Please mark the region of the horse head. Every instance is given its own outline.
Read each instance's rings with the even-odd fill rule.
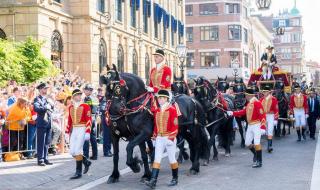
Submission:
[[[218,93],[218,91],[214,88],[210,82],[203,77],[200,77],[195,80],[194,96],[200,103],[204,105],[204,107],[208,107],[210,106],[212,101],[217,97]]]
[[[225,79],[223,79],[219,77],[218,76],[218,80],[216,82],[216,88],[221,92],[225,93],[226,91],[229,87],[229,83],[227,81],[227,77],[226,75]]]

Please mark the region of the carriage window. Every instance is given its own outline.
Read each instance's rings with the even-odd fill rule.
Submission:
[[[217,52],[202,52],[201,54],[200,52],[201,62],[201,67],[218,67],[219,65],[219,53]]]

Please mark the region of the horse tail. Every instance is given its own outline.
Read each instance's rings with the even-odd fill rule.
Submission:
[[[197,120],[196,126],[195,127],[199,129],[199,138],[200,146],[199,155],[201,159],[208,160],[210,156],[210,152],[209,139],[205,128],[206,120],[205,115],[201,113],[204,113],[204,111],[200,103],[199,102],[194,100],[195,106],[195,110],[196,110],[194,118]]]

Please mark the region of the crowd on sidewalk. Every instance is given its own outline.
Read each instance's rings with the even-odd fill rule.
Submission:
[[[98,156],[97,143],[103,144],[103,154],[108,157],[112,156],[111,151],[111,141],[110,132],[104,119],[101,119],[101,115],[105,113],[106,102],[104,96],[103,88],[93,86],[80,77],[76,73],[64,72],[55,77],[49,78],[45,81],[41,81],[26,85],[21,84],[19,85],[14,81],[9,81],[5,87],[0,88],[0,161],[11,161],[38,157],[38,163],[41,159],[41,155],[46,151],[51,154],[59,154],[68,152],[68,145],[69,139],[65,132],[67,124],[68,114],[68,108],[72,101],[71,94],[74,89],[81,89],[83,92],[83,98],[85,103],[89,104],[92,110],[92,117],[93,119],[90,140],[85,142],[84,148],[84,154],[89,158],[89,148],[91,143],[92,151],[91,159],[95,160]],[[45,107],[42,107],[42,97],[46,97]],[[51,163],[47,160],[42,160],[43,165]]]

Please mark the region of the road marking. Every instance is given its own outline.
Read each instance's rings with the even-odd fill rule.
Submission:
[[[108,176],[105,176],[93,181],[86,184],[73,189],[74,190],[88,190],[92,188],[107,182],[107,181],[110,176],[111,175],[106,175]],[[128,167],[125,168],[121,170],[120,171],[120,175],[122,175],[132,172],[132,170]],[[162,158],[164,158],[168,156],[167,152],[164,153]]]
[[[311,186],[310,190],[319,190],[320,184],[320,131],[317,139],[317,143],[316,147],[315,156],[313,168],[312,180],[311,181]]]

